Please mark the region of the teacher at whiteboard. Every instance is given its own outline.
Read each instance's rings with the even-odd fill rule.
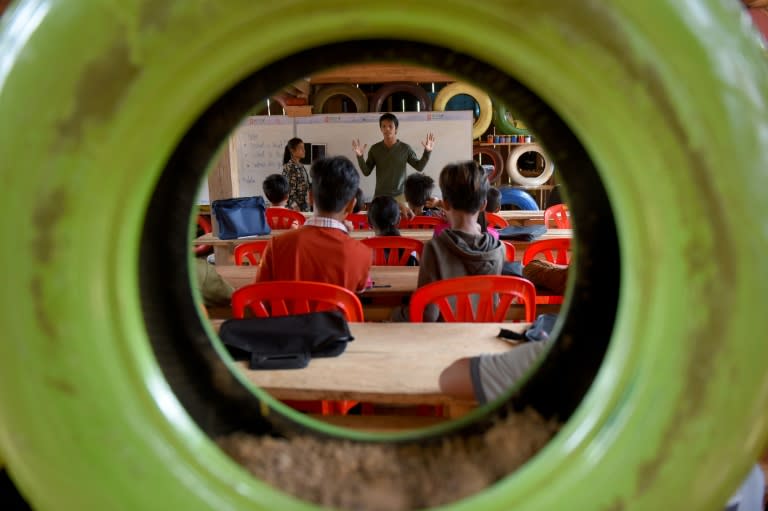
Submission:
[[[310,206],[308,200],[308,194],[310,187],[310,182],[308,173],[301,161],[305,156],[305,146],[301,138],[292,138],[288,142],[284,150],[282,175],[285,176],[289,184],[289,193],[287,207],[294,210],[305,212],[310,210]]]
[[[373,145],[370,149],[367,160],[362,157],[367,145],[362,145],[358,139],[352,140],[352,145],[355,152],[360,169],[365,176],[370,175],[373,170],[377,168],[374,197],[383,196],[390,196],[396,199],[401,205],[405,205],[404,190],[404,184],[406,176],[406,164],[410,164],[416,171],[423,171],[430,157],[435,141],[434,135],[430,132],[422,143],[424,150],[420,159],[417,158],[415,153],[411,146],[397,139],[398,119],[394,114],[386,113],[380,117],[379,122],[380,129],[383,135],[383,140]]]

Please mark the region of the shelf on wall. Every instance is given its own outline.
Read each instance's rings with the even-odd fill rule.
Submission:
[[[510,146],[531,145],[535,145],[535,143],[534,142],[526,143],[525,142],[521,143],[506,142],[502,143],[493,143],[481,142],[479,143],[475,142],[474,145],[477,146],[485,147],[490,146]]]

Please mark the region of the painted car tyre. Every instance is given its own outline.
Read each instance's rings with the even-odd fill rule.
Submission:
[[[487,176],[490,183],[493,184],[499,179],[503,172],[504,168],[504,161],[503,157],[499,151],[490,147],[474,146],[473,149],[473,158],[478,155],[484,155],[490,157],[494,167],[494,171]]]
[[[464,94],[472,97],[478,104],[480,108],[480,115],[474,122],[472,130],[472,139],[478,139],[489,128],[492,118],[492,103],[489,95],[479,88],[469,84],[461,82],[454,82],[443,87],[437,94],[433,103],[433,109],[436,111],[444,111],[450,99],[457,95]]]
[[[492,511],[556,509],[719,509],[747,472],[765,443],[768,376],[763,369],[768,349],[759,333],[768,329],[762,310],[768,270],[754,255],[768,244],[760,212],[768,209],[766,190],[768,77],[761,52],[735,3],[700,1],[695,17],[684,2],[660,0],[633,3],[577,1],[568,4],[522,1],[520,11],[537,13],[510,26],[510,17],[491,16],[475,2],[456,0],[435,12],[431,3],[374,0],[361,7],[334,4],[321,11],[309,0],[284,5],[256,2],[180,0],[167,2],[97,3],[21,1],[6,12],[0,23],[0,126],[0,161],[14,163],[0,168],[6,190],[0,223],[15,239],[1,256],[7,271],[2,317],[6,342],[0,344],[0,450],[9,470],[35,509],[312,509],[250,477],[215,448],[172,389],[150,346],[149,325],[159,320],[139,300],[139,252],[152,250],[141,241],[147,204],[174,148],[204,111],[246,75],[285,57],[340,40],[422,41],[485,62],[489,51],[473,33],[494,42],[495,73],[478,74],[478,82],[521,114],[546,145],[568,187],[580,243],[595,240],[590,226],[613,214],[621,242],[621,291],[615,323],[592,340],[610,344],[596,377],[556,438],[519,472],[454,508]],[[590,217],[586,198],[595,182],[562,164],[568,157],[546,125],[506,90],[511,76],[524,77],[576,133],[599,165],[599,176],[614,207]],[[574,311],[593,294],[579,277],[603,246],[577,245],[578,273],[566,304]],[[189,211],[176,211],[180,244],[188,246]],[[546,395],[549,388],[537,374],[522,389],[523,394]],[[294,13],[303,9],[318,13],[309,25],[296,23]],[[539,371],[550,375],[558,362],[548,357]],[[478,64],[451,70],[469,78]],[[281,75],[289,84],[305,69]],[[710,126],[718,126],[718,144],[713,144]],[[647,19],[665,19],[665,31]],[[409,8],[409,24],[402,23],[403,7]],[[184,187],[192,197],[198,182]]]
[[[532,211],[539,210],[536,200],[526,191],[518,188],[514,188],[506,186],[501,186],[499,190],[501,194],[501,202],[502,206],[507,205],[512,205],[521,210],[528,210]]]
[[[323,87],[312,96],[313,112],[317,114],[323,113],[323,108],[327,100],[334,96],[340,95],[349,98],[355,105],[357,113],[363,113],[368,111],[368,101],[367,97],[363,91],[353,85],[343,84],[328,85]]]
[[[421,111],[432,111],[432,101],[427,92],[423,87],[412,83],[394,83],[381,86],[374,94],[371,99],[370,104],[371,112],[381,112],[385,100],[394,94],[400,92],[410,95],[416,98],[420,104]]]
[[[510,117],[511,113],[505,105],[498,101],[493,101],[493,122],[497,129],[497,133],[508,134],[527,135],[531,133],[527,128],[521,127],[522,122],[515,120],[510,122]]]
[[[548,181],[554,172],[555,165],[552,159],[548,156],[540,145],[536,144],[517,145],[508,155],[506,168],[508,176],[517,184],[525,186],[537,186],[542,185]],[[518,164],[520,157],[527,152],[534,152],[539,154],[544,160],[544,168],[540,175],[533,177],[524,176],[520,171]]]

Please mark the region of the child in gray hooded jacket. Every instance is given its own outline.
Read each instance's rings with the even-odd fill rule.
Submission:
[[[447,165],[442,169],[439,180],[445,214],[451,226],[436,237],[426,242],[423,250],[418,279],[418,287],[443,279],[473,275],[501,275],[504,257],[504,249],[501,243],[489,234],[483,231],[477,221],[479,211],[484,210],[489,184],[484,172],[475,161],[470,160]],[[425,311],[424,321],[437,321],[440,313],[435,305],[429,305]],[[407,307],[401,307],[393,311],[392,321],[408,321]]]

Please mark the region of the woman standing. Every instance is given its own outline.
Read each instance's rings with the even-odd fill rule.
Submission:
[[[291,209],[304,212],[310,210],[310,206],[308,200],[308,194],[310,187],[310,182],[308,173],[301,161],[305,156],[305,147],[303,141],[299,138],[291,138],[285,147],[283,159],[283,168],[282,173],[289,182],[289,195],[287,206]]]

